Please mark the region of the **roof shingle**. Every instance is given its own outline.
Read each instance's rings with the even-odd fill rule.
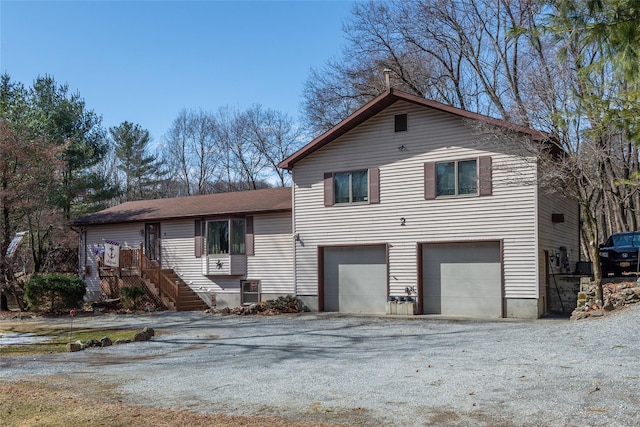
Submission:
[[[89,225],[152,221],[185,218],[193,218],[218,215],[250,214],[287,211],[292,210],[292,201],[291,188],[273,188],[269,189],[222,193],[174,198],[134,201],[125,203],[91,214],[78,218],[73,224],[78,225]]]

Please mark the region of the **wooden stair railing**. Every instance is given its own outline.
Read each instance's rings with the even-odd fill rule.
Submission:
[[[177,311],[186,311],[205,310],[209,307],[198,294],[179,277],[173,269],[163,269],[162,274],[167,278],[169,282],[174,283],[178,286],[179,300],[179,306],[175,306]]]
[[[151,260],[140,251],[140,272],[143,279],[146,278],[152,283],[147,283],[147,287],[155,286],[160,297],[164,303],[170,310],[181,311],[204,310],[210,307],[171,269],[161,269],[157,261]]]
[[[148,259],[145,254],[141,254],[141,272],[143,277],[145,276],[149,278],[158,289],[161,296],[167,297],[172,304],[177,310],[180,306],[180,298],[179,285],[170,280],[162,271],[157,261]]]

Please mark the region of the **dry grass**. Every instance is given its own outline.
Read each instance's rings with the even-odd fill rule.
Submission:
[[[323,408],[322,404],[311,405],[305,413],[300,413],[292,419],[261,415],[247,416],[199,413],[180,408],[171,409],[141,406],[127,402],[114,391],[114,387],[98,382],[61,377],[31,378],[16,382],[4,382],[0,373],[0,427],[21,427],[40,426],[55,427],[82,426],[129,427],[195,426],[256,427],[260,426],[287,427],[321,427],[363,425],[367,419],[367,411],[361,408],[348,409],[337,413]],[[65,351],[69,331],[65,328],[44,327],[18,321],[0,324],[0,329],[4,332],[32,333],[51,337],[54,342],[19,346],[0,347],[0,358],[42,353]],[[133,337],[134,330],[81,329],[73,331],[73,340],[99,339],[106,335],[112,339]],[[15,312],[0,312],[0,318],[14,319]]]
[[[123,403],[119,398],[91,383],[80,384],[61,378],[44,381],[23,381],[16,383],[0,382],[0,418],[3,427],[48,426],[46,427],[91,426],[125,427],[134,426],[148,427],[169,426],[206,426],[255,427],[259,426],[294,427],[327,426],[330,424],[302,421],[292,421],[271,417],[249,416],[231,416],[223,414],[201,414],[179,409],[161,409],[136,406]]]
[[[41,354],[62,352],[66,351],[66,344],[69,342],[74,342],[78,340],[85,342],[91,339],[99,340],[103,337],[107,336],[113,341],[120,339],[127,339],[132,340],[135,334],[140,330],[126,329],[114,329],[94,328],[86,329],[56,328],[38,327],[33,325],[9,324],[10,325],[0,326],[0,333],[28,333],[42,337],[49,337],[50,339],[29,344],[0,346],[0,356],[8,356]]]

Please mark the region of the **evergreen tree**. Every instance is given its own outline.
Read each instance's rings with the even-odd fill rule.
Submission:
[[[67,229],[65,219],[60,215],[61,211],[52,201],[52,197],[61,186],[63,174],[66,169],[63,160],[64,146],[49,143],[45,133],[34,132],[33,122],[28,119],[34,116],[29,103],[29,94],[22,84],[11,82],[9,75],[2,75],[0,87],[0,230],[0,310],[7,310],[7,295],[13,295],[21,309],[25,309],[20,281],[16,280],[16,271],[29,272],[41,270],[52,247],[60,245],[65,239]],[[6,256],[7,250],[15,232],[26,231],[23,254],[30,253],[28,258],[20,259],[16,256]]]
[[[113,142],[118,163],[117,167],[123,174],[123,184],[122,193],[126,201],[145,199],[156,196],[153,191],[158,180],[160,166],[154,157],[148,153],[151,140],[148,130],[143,129],[140,125],[125,121],[119,125],[110,128],[109,132]]]
[[[68,219],[92,210],[100,209],[103,201],[113,197],[113,190],[109,184],[89,170],[102,160],[107,150],[104,130],[101,125],[101,117],[86,107],[84,99],[77,93],[70,93],[67,85],[58,85],[52,76],[37,77],[29,92],[29,111],[30,115],[29,126],[32,133],[43,138],[45,144],[65,147],[61,158],[65,163],[61,183],[51,195],[52,202],[63,210],[64,216]]]

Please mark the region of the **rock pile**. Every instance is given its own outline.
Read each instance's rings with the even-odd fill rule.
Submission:
[[[134,342],[147,341],[151,339],[155,334],[155,332],[152,328],[146,327],[140,332],[136,333],[133,340]]]
[[[579,320],[590,317],[601,317],[607,312],[623,308],[628,305],[640,302],[640,279],[637,281],[611,282],[603,284],[603,301],[598,301],[595,299],[596,293],[596,282],[591,282],[582,285],[581,291],[578,295],[578,302],[577,307],[571,315],[571,320]]]
[[[287,313],[297,313],[311,311],[298,298],[290,295],[286,295],[273,300],[269,300],[254,304],[238,307],[231,308],[227,307],[219,309],[212,308],[207,310],[206,313],[221,315],[229,315],[233,314],[238,315],[254,315],[258,314],[265,315],[273,315]]]
[[[133,342],[129,339],[118,339],[114,342],[108,337],[106,336],[99,340],[91,339],[83,343],[83,342],[79,340],[73,343],[67,343],[67,352],[75,352],[94,347],[108,347],[108,346],[124,344]],[[155,335],[155,331],[151,328],[145,327],[142,331],[135,334],[133,341],[137,342],[150,340]]]

